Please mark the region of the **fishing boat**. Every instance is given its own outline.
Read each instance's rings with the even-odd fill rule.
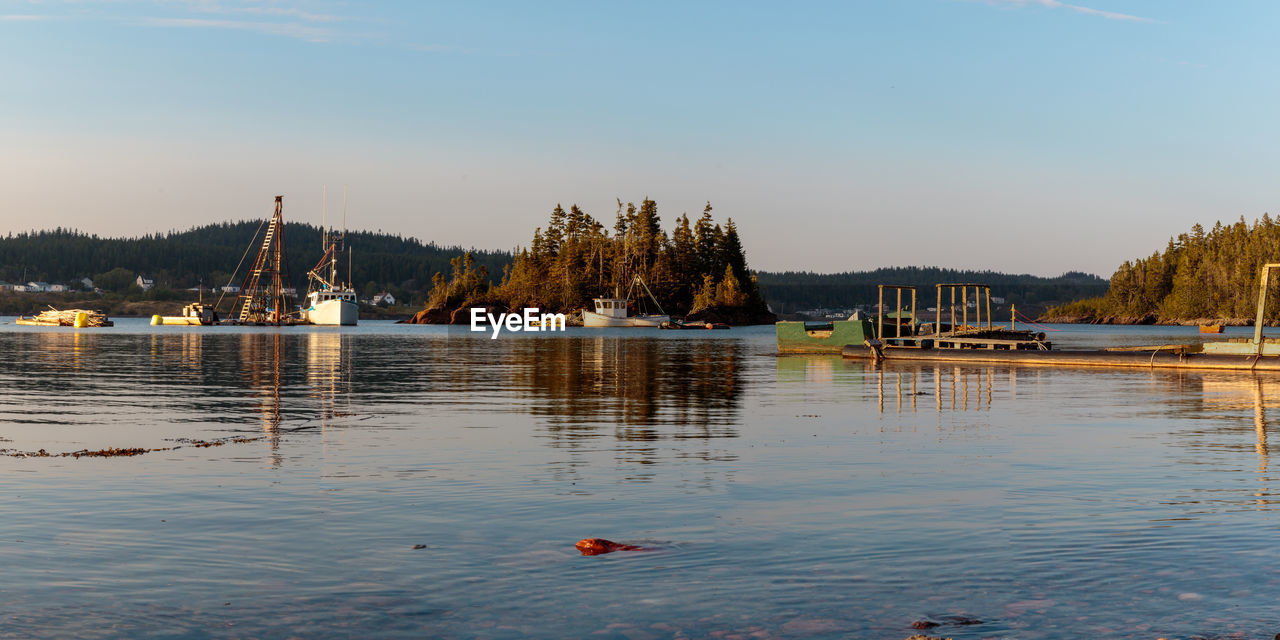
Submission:
[[[348,254],[348,282],[350,278],[350,254],[345,245],[345,226],[346,194],[344,188],[344,229],[340,232],[324,227],[322,211],[322,245],[324,252],[318,263],[308,272],[309,290],[307,297],[308,305],[303,311],[303,320],[313,325],[352,326],[358,323],[359,308],[355,289],[338,281],[338,266],[343,252]]]
[[[643,327],[656,328],[670,321],[670,316],[663,312],[660,305],[641,277],[637,276],[632,282],[626,297],[593,298],[595,311],[582,310],[583,326],[591,328],[620,327]],[[657,314],[642,313],[635,315],[628,315],[633,293],[637,286],[641,288],[656,308]]]
[[[289,285],[289,275],[285,259],[284,228],[282,213],[282,196],[276,196],[274,213],[268,220],[260,249],[253,266],[247,273],[233,305],[228,322],[232,324],[275,325],[293,325],[299,323],[299,317],[293,310],[293,289]],[[254,243],[258,239],[255,233]]]
[[[50,307],[49,309],[31,317],[21,316],[15,320],[15,324],[29,326],[64,326],[80,328],[95,327],[110,327],[114,324],[105,314],[91,310],[76,309],[60,310]]]

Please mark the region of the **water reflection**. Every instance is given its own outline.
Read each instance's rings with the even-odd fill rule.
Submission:
[[[352,365],[354,358],[354,341],[336,332],[315,332],[307,335],[306,364],[306,373],[310,396],[318,401],[320,413],[321,429],[326,428],[336,417],[350,416],[350,392],[352,381]]]
[[[581,339],[525,340],[516,344],[508,387],[529,397],[528,412],[537,417],[552,447],[578,451],[589,449],[601,436],[612,436],[620,463],[649,466],[657,462],[671,443],[678,442],[677,456],[706,461],[723,461],[737,458],[710,445],[714,440],[738,437],[741,407],[743,346],[728,340],[684,341],[606,337],[590,337]],[[566,463],[568,470],[582,464],[582,458],[572,457]],[[652,472],[634,472],[632,479],[652,479]]]
[[[788,356],[777,358],[776,371],[778,382],[788,388],[808,388],[828,390],[832,384],[868,395],[873,385],[878,412],[914,413],[920,410],[925,397],[933,396],[931,407],[936,413],[990,410],[998,386],[1012,398],[1017,392],[1018,370],[1014,368],[908,364],[879,366],[866,361],[846,360],[825,356]]]

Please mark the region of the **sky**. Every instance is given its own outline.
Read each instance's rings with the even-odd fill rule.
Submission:
[[[105,236],[132,236],[270,215],[275,195],[284,195],[286,220],[321,223],[323,188],[330,222],[341,215],[343,186],[348,189],[347,226],[412,236],[441,244],[504,250],[525,244],[557,204],[576,204],[611,227],[618,203],[654,198],[667,229],[682,212],[696,217],[710,201],[717,219],[734,218],[753,269],[831,272],[913,264],[1054,276],[1073,269],[1109,276],[1122,261],[1149,255],[1192,226],[1280,213],[1274,181],[1280,170],[1278,3],[1149,0],[855,0],[843,2],[346,2],[334,0],[0,0],[0,233],[64,227]]]

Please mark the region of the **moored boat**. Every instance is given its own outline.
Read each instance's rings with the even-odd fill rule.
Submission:
[[[590,328],[623,327],[642,327],[657,328],[671,320],[670,316],[663,312],[655,297],[638,275],[633,281],[626,297],[600,298],[593,298],[595,311],[582,310],[583,326]],[[641,313],[634,315],[629,314],[631,295],[638,284],[657,308],[658,314]]]
[[[1199,333],[1206,334],[1222,334],[1224,329],[1222,324],[1211,324],[1209,325],[1199,325]]]
[[[266,228],[260,249],[253,265],[249,270],[233,304],[228,323],[242,325],[296,325],[299,319],[293,307],[294,290],[288,284],[290,280],[285,259],[284,240],[284,225],[282,213],[283,196],[276,196],[273,216],[264,222]],[[255,233],[254,244],[258,240]]]
[[[310,290],[307,296],[308,306],[303,311],[303,321],[315,325],[338,326],[352,326],[358,324],[359,308],[356,293],[354,289],[338,280],[338,265],[342,254],[346,252],[345,239],[345,228],[340,232],[324,227],[322,214],[322,245],[324,253],[318,263],[308,273]],[[344,190],[344,218],[345,222],[346,195]]]
[[[219,321],[218,314],[212,306],[206,305],[201,302],[196,302],[183,307],[181,315],[177,316],[164,316],[154,315],[150,324],[155,325],[198,326],[216,325]]]

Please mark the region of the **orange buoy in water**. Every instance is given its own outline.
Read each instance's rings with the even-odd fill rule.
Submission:
[[[591,556],[609,553],[617,551],[646,550],[639,546],[616,543],[602,538],[586,538],[576,543],[575,546],[584,556]]]

